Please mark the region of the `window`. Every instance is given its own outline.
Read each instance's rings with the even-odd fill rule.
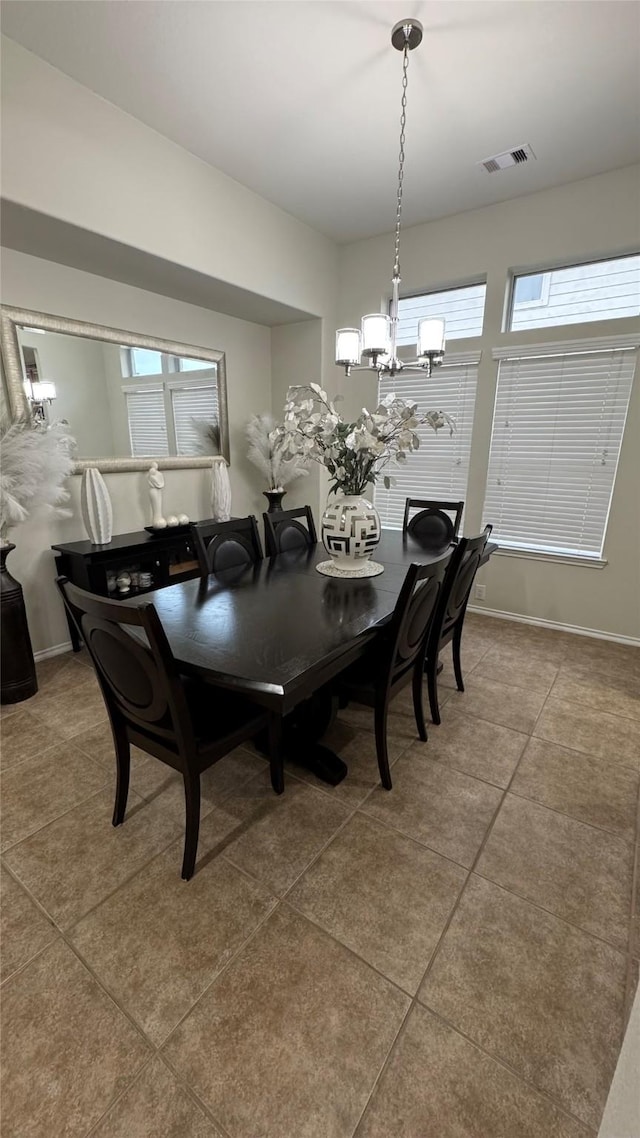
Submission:
[[[416,344],[417,321],[425,317],[438,316],[446,318],[446,341],[482,335],[486,288],[486,283],[400,298],[398,312],[399,317],[397,342],[399,346]]]
[[[601,558],[636,360],[635,349],[597,350],[585,342],[584,349],[552,355],[553,348],[520,358],[501,358],[499,368],[484,512],[484,520],[493,524],[493,536],[503,547],[576,557]]]
[[[169,455],[163,386],[149,386],[139,389],[125,389],[125,393],[132,457],[165,456]]]
[[[176,441],[176,451],[178,455],[187,455],[201,452],[206,436],[207,428],[218,421],[217,389],[214,383],[209,385],[194,383],[179,386],[171,384],[171,402]]]
[[[535,328],[634,316],[640,314],[640,255],[633,255],[539,273],[514,276],[509,330]]]
[[[153,455],[186,455],[216,453],[219,445],[219,435],[215,441],[212,432],[218,430],[218,399],[217,386],[209,371],[207,380],[168,380],[162,383],[124,386],[132,457],[142,457]]]
[[[218,395],[218,366],[216,362],[176,356],[149,350],[123,347],[120,355],[122,376],[131,380],[122,387],[125,402],[133,457],[205,454],[216,454],[219,448]]]
[[[191,371],[197,371],[205,369],[211,369],[211,362],[196,359],[192,359],[184,357],[175,357],[177,364],[177,370],[182,372]]]
[[[130,348],[125,350],[129,357],[129,375],[136,376],[156,375],[162,372],[162,361],[163,357],[160,352],[150,350]]]
[[[436,434],[426,425],[419,428],[420,446],[406,466],[388,466],[387,471],[395,482],[388,491],[380,483],[375,489],[375,503],[385,527],[402,529],[405,501],[408,496],[462,500],[466,499],[479,355],[462,362],[452,359],[436,369],[431,377],[402,375],[381,380],[379,388],[380,399],[393,392],[408,401],[417,403],[420,411],[444,410],[455,420],[456,430],[451,437],[445,427]]]
[[[514,282],[514,311],[521,312],[525,307],[539,307],[548,304],[550,283],[550,273],[540,273],[517,277]]]

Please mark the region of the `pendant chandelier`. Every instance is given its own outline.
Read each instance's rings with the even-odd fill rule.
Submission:
[[[379,376],[393,376],[401,371],[417,372],[422,371],[428,376],[443,361],[445,345],[445,320],[438,318],[425,318],[417,321],[417,359],[401,361],[397,355],[398,310],[400,282],[400,240],[403,188],[405,135],[409,53],[421,43],[423,32],[422,25],[416,19],[406,19],[397,23],[392,30],[391,43],[403,56],[401,115],[394,260],[392,282],[392,292],[389,315],[380,312],[362,316],[361,328],[341,328],[336,333],[336,364],[345,368],[345,375],[349,376],[352,370],[376,370]]]

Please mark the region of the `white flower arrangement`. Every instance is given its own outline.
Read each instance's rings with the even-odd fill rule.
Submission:
[[[285,436],[282,424],[278,424],[272,416],[267,413],[251,417],[246,429],[246,436],[250,444],[247,456],[266,478],[269,491],[283,491],[284,487],[296,479],[308,475],[307,463],[300,454],[287,455],[285,445]]]
[[[2,451],[2,468],[0,474],[0,544],[6,545],[8,529],[25,521],[32,509],[43,506],[53,510],[59,516],[71,516],[71,511],[59,508],[62,503],[68,500],[69,494],[63,484],[73,471],[75,442],[64,423],[56,423],[50,426],[36,425],[24,418],[11,424],[3,421],[0,425],[0,443]]]
[[[345,422],[326,393],[318,384],[313,384],[289,388],[285,404],[284,439],[285,453],[318,462],[326,467],[332,479],[330,490],[359,496],[382,475],[385,486],[390,486],[393,479],[382,471],[390,462],[405,463],[408,454],[420,447],[420,437],[415,429],[426,423],[436,432],[446,425],[452,435],[456,425],[444,411],[432,411],[419,415],[416,404],[410,404],[395,395],[387,395],[373,413],[364,408],[355,422]]]

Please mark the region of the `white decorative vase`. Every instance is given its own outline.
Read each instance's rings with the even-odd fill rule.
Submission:
[[[112,538],[113,526],[112,506],[106,484],[99,470],[93,467],[89,467],[83,472],[81,487],[81,511],[85,527],[92,543],[102,545],[110,543]]]
[[[324,547],[333,560],[333,566],[340,575],[362,576],[366,573],[365,565],[380,541],[381,529],[379,516],[373,504],[363,497],[355,495],[332,496],[328,502],[322,518],[321,534]]]
[[[228,521],[231,516],[231,486],[226,461],[222,459],[212,462],[211,481],[211,491],[212,517],[217,521]]]

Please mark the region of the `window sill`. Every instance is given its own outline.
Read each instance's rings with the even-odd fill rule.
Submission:
[[[568,554],[539,552],[534,550],[510,548],[500,545],[492,556],[503,556],[545,562],[564,564],[599,569],[605,568],[609,563],[606,559],[595,557],[580,556]]]

